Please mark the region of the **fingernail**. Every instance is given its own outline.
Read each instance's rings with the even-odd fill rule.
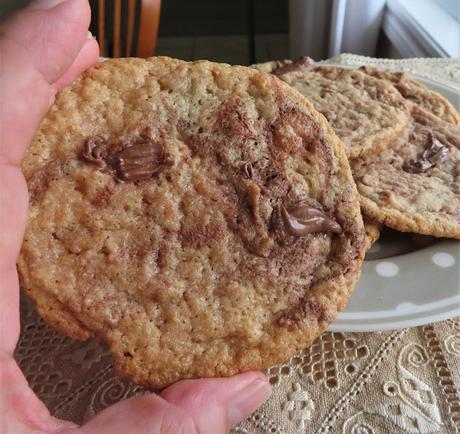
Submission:
[[[68,0],[34,0],[30,3],[29,7],[33,9],[40,9],[38,10],[44,9],[42,10],[50,9]]]
[[[91,30],[90,32],[88,29],[87,34],[86,36],[88,40],[90,40],[94,38],[93,33],[92,35]]]
[[[229,404],[228,414],[230,426],[233,426],[249,416],[265,401],[266,401],[271,394],[271,387],[268,382],[261,379],[256,379],[243,389],[239,391],[237,396],[232,399]]]

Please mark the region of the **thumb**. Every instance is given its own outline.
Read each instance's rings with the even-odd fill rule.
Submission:
[[[18,165],[41,120],[54,98],[54,92],[84,69],[97,61],[98,50],[96,41],[87,34],[90,17],[90,8],[87,0],[35,0],[26,8],[13,15],[0,26],[0,158],[0,162]]]
[[[151,433],[172,434],[180,433],[195,434],[224,434],[233,426],[254,412],[271,395],[271,388],[265,376],[259,372],[249,372],[229,378],[190,380],[181,381],[163,391],[160,395],[150,394],[124,401],[107,408],[81,427],[82,434],[99,434],[103,432],[114,434],[147,434]]]
[[[193,416],[198,427],[215,427],[215,431],[208,432],[221,432],[218,428],[225,426],[225,421],[229,426],[233,426],[253,413],[271,394],[271,388],[266,377],[260,372],[249,372],[229,378],[221,379],[186,380],[171,386],[160,394],[167,401],[185,410]]]

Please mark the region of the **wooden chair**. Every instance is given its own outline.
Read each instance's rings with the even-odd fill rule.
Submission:
[[[108,57],[118,57],[127,56],[147,57],[152,56],[156,47],[159,24],[161,4],[161,0],[92,0],[93,12],[93,16],[96,20],[91,27],[96,29],[96,36],[100,46],[101,56]]]

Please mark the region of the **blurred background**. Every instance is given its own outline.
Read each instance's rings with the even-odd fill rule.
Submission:
[[[277,59],[294,58],[307,54],[317,60],[328,58],[343,52],[379,57],[399,58],[412,57],[460,57],[460,0],[235,0],[229,1],[199,0],[90,0],[93,13],[91,31],[99,40],[102,55],[116,57],[129,55],[148,56],[154,54],[171,56],[186,60],[205,59],[243,65]],[[0,0],[0,19],[29,2],[23,0]]]

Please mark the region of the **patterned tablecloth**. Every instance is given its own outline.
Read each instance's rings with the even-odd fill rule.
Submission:
[[[272,397],[257,412],[235,429],[235,433],[345,433],[362,434],[385,433],[460,433],[460,318],[415,328],[379,333],[325,333],[309,348],[282,364],[267,370],[274,389]],[[31,302],[24,298],[21,303],[22,332],[16,351],[16,358],[32,387],[49,408],[52,414],[60,418],[81,422],[112,403],[145,392],[139,387],[114,376],[110,355],[104,345],[95,340],[82,343],[60,335],[44,323],[34,311]],[[344,54],[327,62],[360,65],[364,64],[414,72],[430,78],[460,86],[460,59],[412,59],[396,60],[376,59]]]

